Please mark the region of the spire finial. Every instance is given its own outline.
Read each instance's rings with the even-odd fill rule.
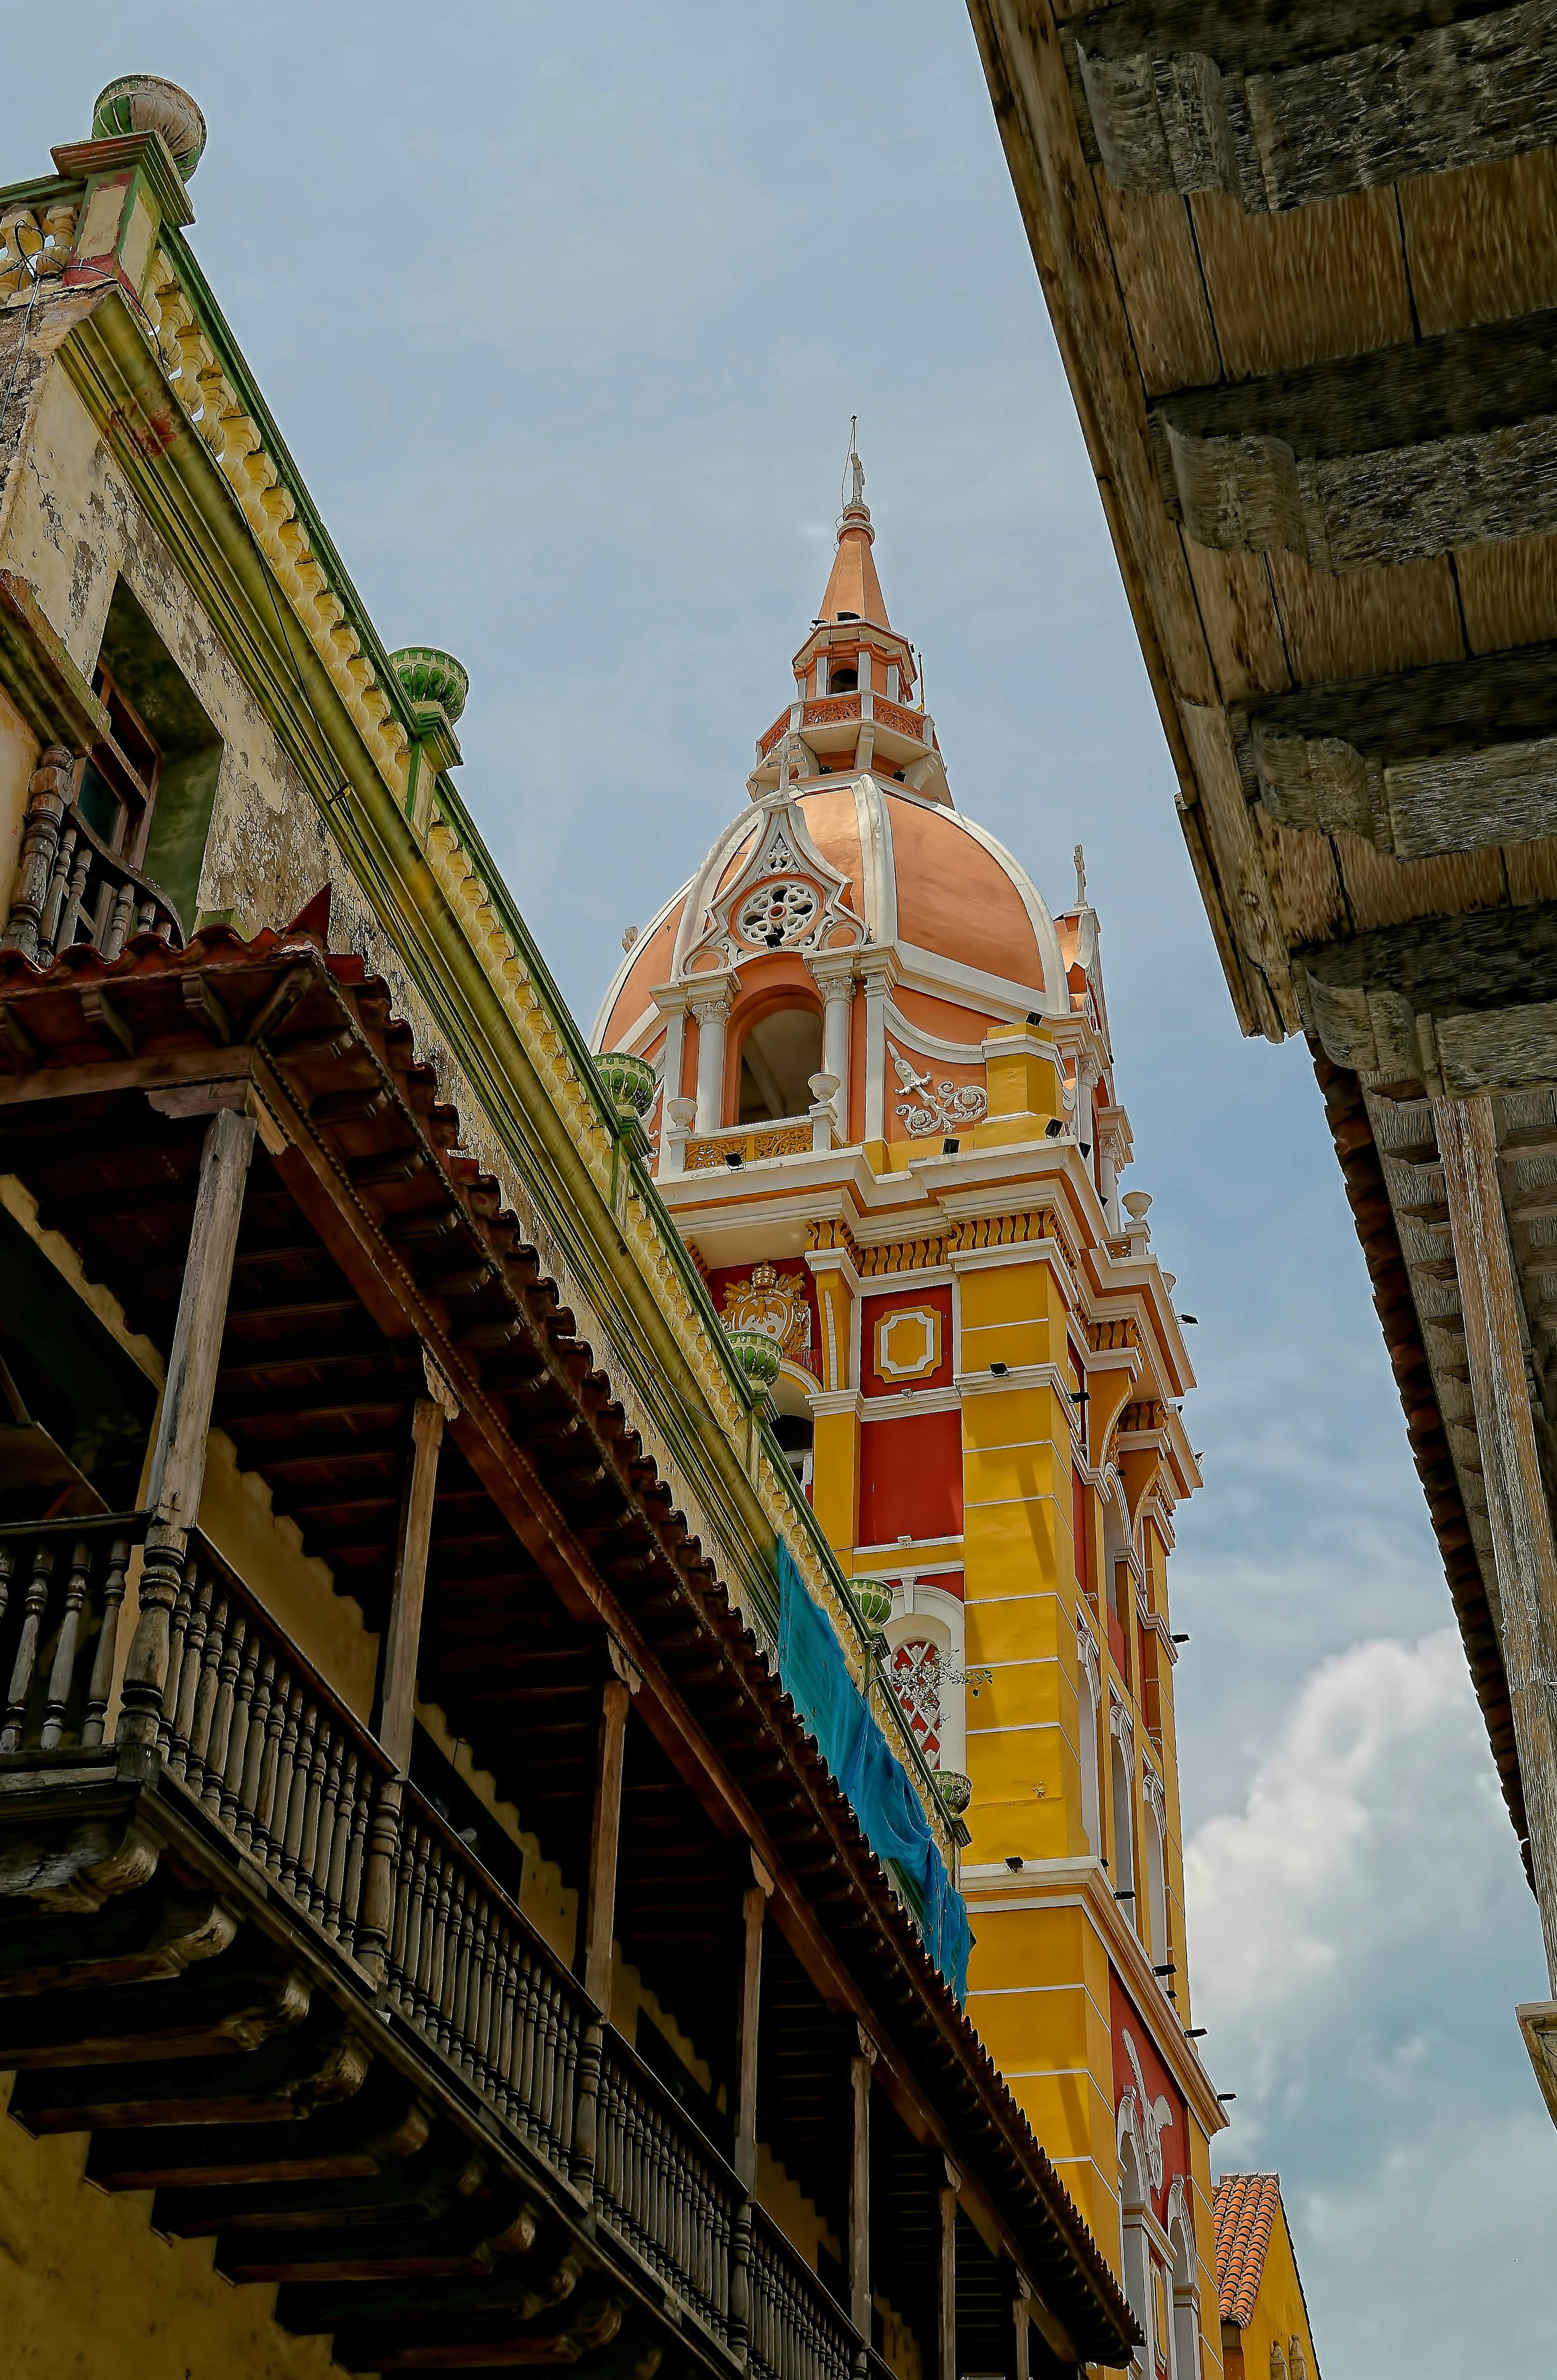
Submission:
[[[1079,843],[1074,847],[1073,856],[1077,883],[1077,905],[1078,910],[1087,907],[1087,878],[1084,847]]]
[[[865,483],[863,465],[858,453],[857,443],[858,416],[851,416],[849,445],[845,468],[852,473],[852,485],[848,495],[845,501],[845,508],[863,508],[865,504],[864,489]]]

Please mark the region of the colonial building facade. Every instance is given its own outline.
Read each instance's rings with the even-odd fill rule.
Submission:
[[[1087,2223],[1110,2213],[1072,2158],[1062,2180],[965,2009],[959,1825],[934,1785],[935,1735],[870,1683],[870,1629],[775,1429],[748,1342],[729,1335],[652,1183],[632,1062],[599,1065],[559,999],[455,787],[465,672],[432,646],[385,650],[185,238],[205,124],[186,92],[132,75],[101,94],[89,135],[0,197],[0,2331],[7,2375],[144,2380],[579,2366],[601,2380],[955,2380],[1126,2364],[1142,2331]],[[1132,2021],[1146,2079],[1129,2137],[1145,2176],[1178,2168],[1161,2012]],[[1157,1641],[1127,1606],[1117,1691],[1138,1748],[1153,1725],[1130,1666]],[[1153,1272],[1139,1257],[1141,1312],[1116,1366],[1150,1397]],[[852,951],[858,915],[821,874],[805,880]],[[1143,2184],[1134,2218],[1147,2255],[1172,2211]],[[944,1336],[961,1329],[938,1285],[913,1299]],[[839,1329],[858,1269],[839,1208]],[[1122,1575],[1160,1559],[1117,1520]],[[1174,1427],[1149,1415],[1125,1435],[1147,1461]],[[910,1315],[882,1354],[917,1378]],[[1054,1069],[1023,1030],[1010,1063]],[[807,898],[796,854],[770,877]]]
[[[596,1023],[595,1045],[637,1076],[659,1188],[745,1357],[769,1384],[780,1437],[872,1634],[875,1706],[899,1708],[965,1837],[961,1878],[974,1929],[968,2009],[1122,2278],[1146,2339],[1139,2368],[1183,2380],[1221,2364],[1208,2143],[1223,2119],[1189,2024],[1167,1567],[1176,1507],[1199,1483],[1179,1407],[1193,1379],[1167,1275],[1151,1249],[1148,1194],[1122,1191],[1132,1135],[1116,1087],[1098,936],[1079,852],[1075,904],[1055,917],[1018,862],[956,808],[909,641],[891,622],[876,568],[858,459],[824,598],[793,663],[794,697],[759,740],[745,808],[627,952]]]

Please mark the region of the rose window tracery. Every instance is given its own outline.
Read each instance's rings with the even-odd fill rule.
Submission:
[[[814,888],[803,881],[776,881],[764,885],[748,896],[737,913],[736,925],[744,939],[752,943],[775,948],[801,940],[815,922],[819,897]]]

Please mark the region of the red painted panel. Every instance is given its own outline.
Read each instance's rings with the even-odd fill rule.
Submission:
[[[1117,2111],[1126,2091],[1135,2089],[1154,2129],[1162,2118],[1158,2137],[1162,2158],[1161,2182],[1151,2190],[1151,2203],[1160,2221],[1165,2218],[1166,2202],[1175,2177],[1188,2174],[1188,2136],[1186,2100],[1154,2045],[1151,2032],[1111,1966],[1110,1991],[1114,2099]]]
[[[889,1546],[904,1536],[918,1540],[961,1535],[963,1521],[963,1487],[960,1413],[954,1410],[865,1423],[860,1436],[859,1543]]]
[[[953,1375],[952,1292],[949,1285],[864,1298],[862,1302],[861,1338],[862,1389],[866,1397],[901,1394],[906,1386],[917,1393],[927,1389],[951,1386]],[[934,1309],[941,1317],[941,1360],[938,1366],[906,1382],[877,1372],[875,1362],[877,1326],[890,1312],[904,1309]]]

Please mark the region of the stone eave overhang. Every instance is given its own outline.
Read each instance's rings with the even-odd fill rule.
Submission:
[[[1413,1459],[1423,1490],[1504,1800],[1528,1866],[1527,1823],[1506,1673],[1494,1619],[1441,1408],[1383,1168],[1359,1079],[1315,1048],[1313,1059],[1356,1228],[1372,1283],[1372,1295],[1399,1392]]]
[[[489,1175],[458,1151],[459,1123],[379,981],[354,954],[331,954],[300,925],[245,941],[226,928],[211,928],[176,953],[152,935],[137,935],[111,965],[82,944],[43,971],[15,952],[0,954],[0,1122],[39,1101],[221,1079],[256,1100],[267,1146],[297,1151],[297,1176],[337,1259],[373,1316],[425,1345],[461,1401],[462,1450],[563,1598],[616,1633],[699,1759],[702,1781],[789,1888],[789,1912],[844,2003],[864,2022],[891,2022],[886,2045],[906,2083],[934,2108],[945,2148],[965,2167],[974,2200],[1023,2252],[1024,2267],[1087,2362],[1123,2360],[1136,2329],[1109,2267],[956,1998],[940,1974],[769,1660],[663,1484],[614,1392]],[[412,1162],[442,1192],[462,1242],[488,1250],[480,1314],[456,1323],[446,1294],[426,1285],[440,1260],[421,1240],[392,1244],[360,1187],[384,1161]],[[617,1561],[586,1552],[566,1508],[571,1490],[524,1448],[522,1414],[535,1379],[567,1398],[584,1444],[631,1524]],[[785,1791],[748,1799],[721,1747],[743,1732],[779,1762]],[[812,1847],[809,1876],[785,1839]]]

